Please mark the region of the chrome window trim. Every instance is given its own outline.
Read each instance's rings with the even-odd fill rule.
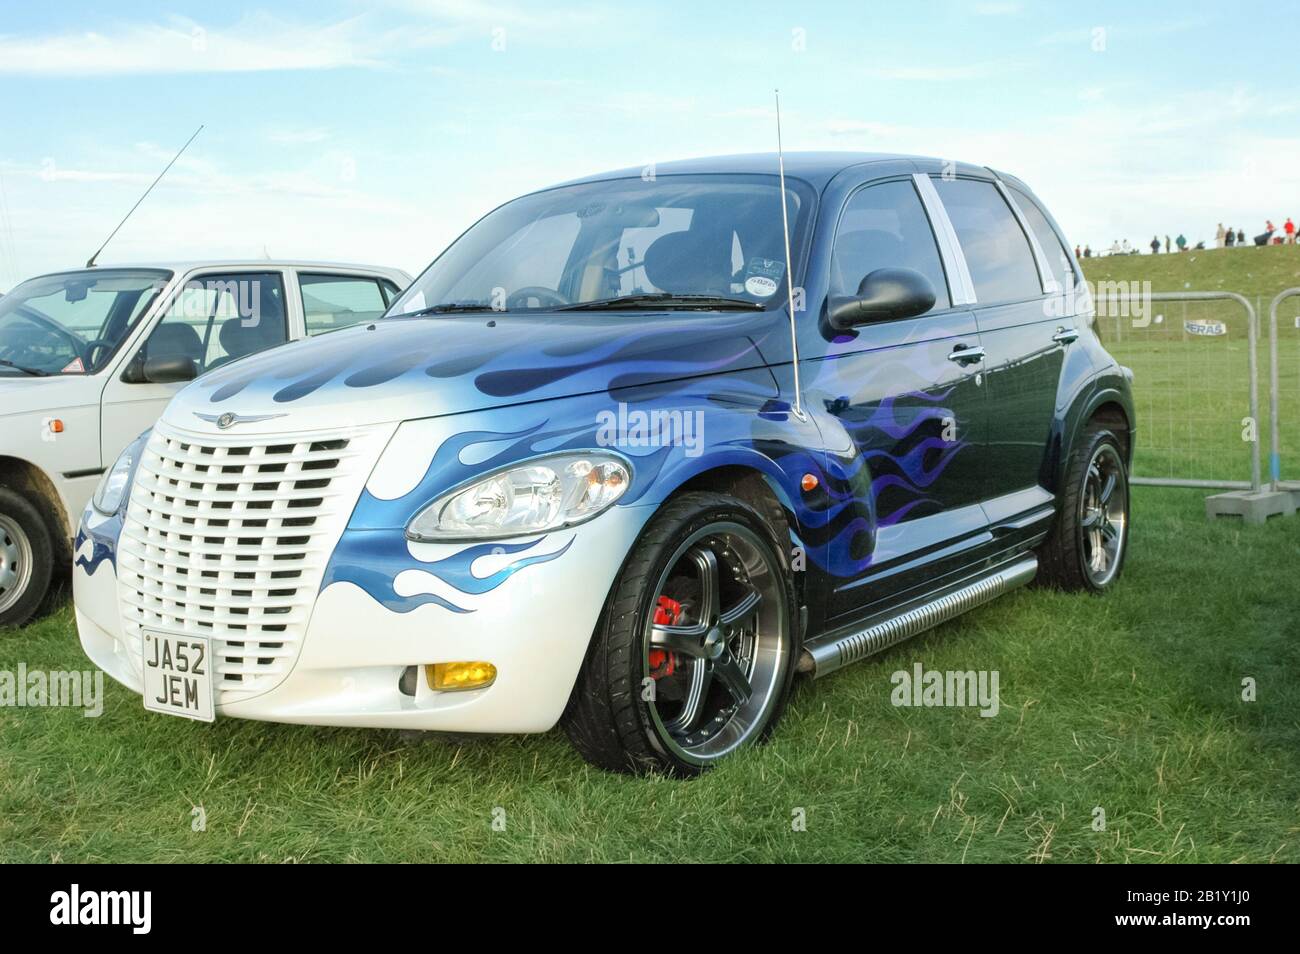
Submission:
[[[1047,258],[1037,239],[1035,233],[1013,195],[1000,178],[994,178],[994,185],[1007,203],[1028,241],[1040,276],[1040,284],[1044,293],[1050,295],[1060,294],[1063,290],[1052,274]]]
[[[929,175],[925,173],[913,173],[912,179],[933,227],[941,258],[949,278],[951,302],[953,307],[969,306],[977,304],[973,283],[953,226]]]

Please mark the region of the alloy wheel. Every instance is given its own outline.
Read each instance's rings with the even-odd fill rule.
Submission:
[[[1103,444],[1097,448],[1087,469],[1081,503],[1080,525],[1083,565],[1091,584],[1098,589],[1106,586],[1116,575],[1122,558],[1128,530],[1128,488],[1125,468],[1116,449],[1111,444]]]
[[[660,743],[678,757],[696,766],[710,763],[761,735],[778,698],[790,665],[789,611],[782,576],[771,550],[752,530],[737,523],[721,522],[696,531],[678,547],[659,580],[644,640],[646,673],[655,683],[650,709]]]

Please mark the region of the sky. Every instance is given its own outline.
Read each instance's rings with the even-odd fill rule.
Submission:
[[[637,2],[486,0],[322,0],[257,4],[0,1],[0,290],[38,273],[83,264],[186,139],[202,124],[203,131],[100,258],[102,263],[184,258],[309,258],[395,265],[416,273],[481,214],[521,193],[594,172],[690,157],[774,149],[773,88],[781,88],[784,148],[903,152],[969,161],[1016,173],[1040,195],[1073,242],[1099,248],[1121,238],[1145,246],[1155,232],[1211,241],[1218,221],[1257,234],[1266,218],[1300,217],[1300,32],[1293,3],[1098,2],[1079,4],[953,0],[900,3]]]

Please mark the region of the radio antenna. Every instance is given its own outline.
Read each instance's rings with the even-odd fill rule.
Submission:
[[[86,269],[95,267],[97,257],[112,239],[158,183],[165,175],[202,130],[205,126],[201,124],[198,128],[136,202],[121,221],[95,253],[87,260]]]
[[[774,90],[775,98],[778,151],[779,183],[781,195],[784,242],[786,261],[786,280],[793,364],[793,379],[794,397],[792,409],[794,416],[801,421],[806,420],[801,401],[801,387],[799,355],[794,298],[790,234],[789,227],[781,130],[779,89]]]

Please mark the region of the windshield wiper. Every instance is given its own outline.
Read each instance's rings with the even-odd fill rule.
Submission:
[[[0,366],[12,368],[29,375],[36,376],[50,376],[50,372],[40,369],[23,366],[5,359],[0,359]]]
[[[681,308],[757,310],[765,310],[765,305],[751,300],[709,295],[688,295],[665,293],[644,293],[580,302],[565,306],[562,310],[611,310],[645,308]]]
[[[409,318],[426,316],[438,314],[501,311],[489,304],[475,303],[464,303],[449,302],[432,305],[410,312],[406,312],[391,316],[399,318]]]

